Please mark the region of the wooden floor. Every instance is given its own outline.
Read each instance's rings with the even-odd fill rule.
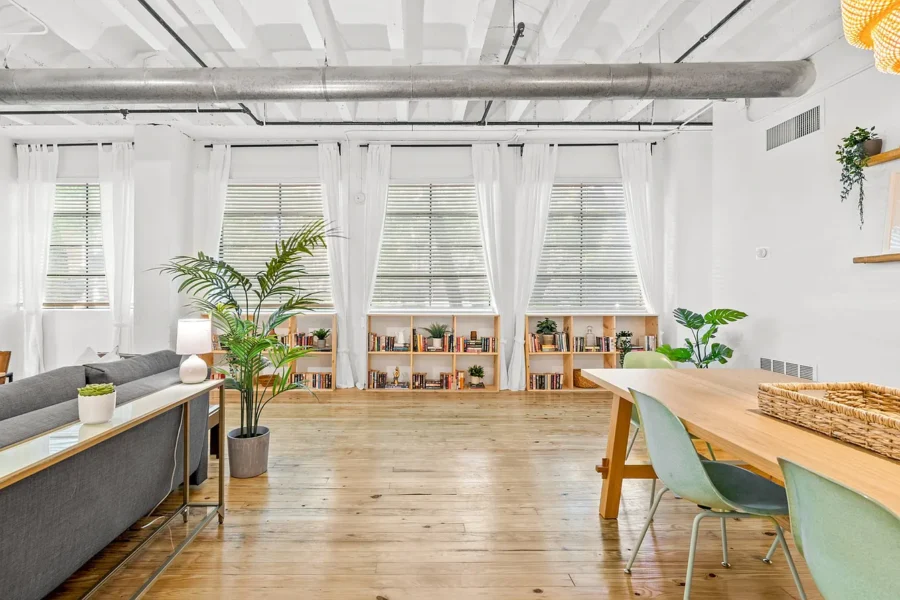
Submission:
[[[649,502],[649,481],[626,481],[620,519],[606,522],[597,516],[601,477],[593,471],[605,451],[610,399],[601,393],[513,394],[432,394],[339,392],[267,407],[263,421],[273,430],[269,473],[257,479],[227,481],[228,512],[224,526],[209,525],[150,590],[148,599],[227,598],[410,600],[678,598],[682,596],[691,524],[698,507],[666,495],[631,576],[623,574],[624,563],[640,530]],[[721,545],[717,522],[703,521],[693,584],[693,599],[798,598],[781,552],[770,566],[760,562],[775,532],[759,520],[729,521],[730,570],[721,566]],[[105,587],[102,598],[126,597],[178,541],[183,529],[180,518],[142,557]],[[105,566],[129,540],[97,557],[54,594],[56,598],[77,597],[79,590],[102,574]],[[798,551],[793,551],[810,598],[819,598]],[[215,476],[193,492],[194,499],[216,497]],[[647,458],[640,439],[631,457],[636,461]]]

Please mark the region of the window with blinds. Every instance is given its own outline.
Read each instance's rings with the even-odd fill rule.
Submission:
[[[372,305],[376,309],[406,308],[463,309],[482,309],[491,307],[491,295],[486,273],[485,257],[473,184],[391,184],[389,189]]]
[[[541,311],[552,309],[583,309],[600,312],[642,312],[646,310],[639,278],[628,232],[623,188],[621,183],[592,183],[576,184],[560,183],[553,186],[548,221],[536,283],[530,302],[530,310]]]
[[[250,276],[265,268],[265,263],[273,256],[276,243],[289,237],[308,224],[324,217],[320,184],[292,183],[230,183],[228,187],[220,245],[220,257],[245,275]],[[327,254],[325,247],[315,250],[312,256],[303,257],[302,263],[306,273],[301,283],[302,293],[314,293],[318,302],[326,306],[332,304],[331,288]]]
[[[57,184],[56,189],[52,222],[44,305],[51,307],[85,307],[108,306],[108,293],[103,248],[100,207],[100,186],[95,183]]]

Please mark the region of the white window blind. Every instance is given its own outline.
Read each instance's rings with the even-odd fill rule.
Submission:
[[[479,309],[491,307],[491,296],[486,274],[485,257],[473,184],[392,184],[389,188],[384,226],[372,304],[372,308],[446,308]]]
[[[535,287],[530,302],[530,310],[562,309],[566,308],[595,310],[599,312],[642,312],[646,310],[627,227],[623,187],[620,183],[593,183],[575,184],[561,183],[555,184],[552,191],[548,223]]]
[[[48,261],[48,268],[44,303],[48,306],[108,306],[108,296],[103,249],[100,207],[100,189],[97,183],[81,183],[77,184],[57,184],[56,189]]]
[[[220,257],[245,275],[250,276],[265,268],[265,263],[274,255],[276,243],[289,237],[310,223],[323,218],[323,208],[320,184],[314,183],[230,183],[228,187],[220,246]],[[331,287],[326,248],[322,247],[315,250],[312,256],[303,257],[302,264],[306,272],[301,283],[301,293],[315,293],[317,302],[323,305],[332,305]]]

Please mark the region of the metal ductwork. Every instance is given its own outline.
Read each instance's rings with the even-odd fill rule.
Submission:
[[[773,62],[651,64],[487,66],[336,66],[305,68],[255,67],[234,68],[116,69],[105,68],[0,70],[0,104],[21,105],[58,104],[158,104],[297,101],[362,101],[444,99],[703,99],[790,97],[802,95],[815,81],[815,69],[809,61]]]

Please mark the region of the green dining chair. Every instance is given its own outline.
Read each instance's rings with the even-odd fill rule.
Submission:
[[[658,400],[634,390],[630,390],[638,409],[650,457],[657,475],[664,485],[654,499],[652,507],[625,569],[625,573],[630,573],[638,552],[662,497],[669,490],[682,498],[698,505],[702,510],[695,518],[693,523],[684,594],[685,600],[690,597],[691,583],[700,523],[705,518],[720,518],[722,537],[723,565],[729,567],[725,519],[763,518],[771,521],[775,528],[777,539],[784,552],[801,600],[806,597],[782,529],[774,517],[788,515],[788,501],[784,488],[763,477],[729,463],[703,460],[696,452],[691,438],[680,419]]]
[[[790,512],[791,525],[795,543],[806,561],[813,578],[822,595],[828,599],[843,599],[890,600],[900,596],[900,518],[881,504],[845,486],[785,459],[779,457],[778,461],[784,475]]]
[[[675,365],[664,355],[657,352],[639,351],[637,352],[629,352],[624,356],[623,367],[627,369],[674,369]],[[637,406],[633,404],[631,417],[630,419],[634,432],[629,442],[626,452],[626,460],[630,455],[633,446],[640,432],[641,426]],[[652,481],[650,500],[651,507],[656,490],[656,480]],[[712,460],[717,460],[711,446],[707,441],[706,445],[709,453]]]

